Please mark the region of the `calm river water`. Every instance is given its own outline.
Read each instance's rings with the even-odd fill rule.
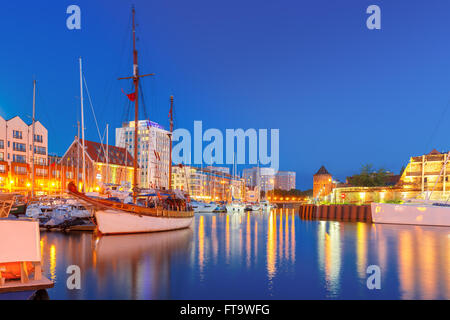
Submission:
[[[301,220],[293,209],[278,209],[270,213],[216,214],[197,215],[190,229],[170,232],[134,235],[100,236],[91,233],[77,232],[66,234],[55,232],[41,232],[41,244],[44,270],[49,278],[55,281],[55,287],[48,291],[51,299],[450,299],[450,228],[367,224],[363,223],[307,221]],[[369,290],[366,285],[367,277],[366,268],[371,265],[378,265],[381,270],[381,290]],[[81,270],[81,290],[68,290],[66,284],[68,276],[66,270],[69,265],[78,265]]]

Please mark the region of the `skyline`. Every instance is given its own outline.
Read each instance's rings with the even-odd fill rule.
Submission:
[[[204,1],[187,4],[175,0],[169,3],[149,3],[134,1],[137,10],[140,72],[156,72],[156,77],[142,81],[149,118],[167,127],[170,94],[175,97],[175,128],[192,129],[194,120],[202,120],[206,128],[255,128],[280,129],[280,170],[296,171],[297,187],[303,190],[312,187],[312,176],[323,164],[338,180],[357,173],[363,164],[370,163],[397,173],[408,161],[410,156],[426,154],[435,148],[440,151],[447,149],[444,136],[445,125],[448,121],[448,95],[450,46],[444,41],[447,29],[444,13],[450,4],[440,1],[438,5],[420,4],[401,1],[394,4],[377,1],[382,11],[382,30],[371,31],[365,28],[367,1],[352,1],[344,5],[325,1],[297,3],[292,1],[254,6],[255,1],[210,4]],[[101,131],[108,121],[110,128],[118,128],[125,119],[127,100],[120,89],[129,92],[129,84],[117,81],[117,77],[131,75],[130,1],[112,5],[105,1],[92,2],[78,1],[82,13],[82,30],[68,30],[65,25],[67,3],[56,4],[45,1],[26,5],[7,3],[0,20],[0,26],[4,31],[14,29],[14,33],[4,32],[5,49],[0,54],[2,65],[0,104],[0,115],[6,119],[17,115],[26,121],[31,112],[33,76],[38,81],[37,117],[49,131],[49,153],[63,154],[76,134],[76,123],[79,118],[79,98],[78,57],[83,56],[83,68]],[[99,141],[87,98],[85,98],[86,139]],[[114,142],[114,132],[110,131],[109,141]]]

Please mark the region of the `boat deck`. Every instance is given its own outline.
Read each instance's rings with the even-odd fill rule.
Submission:
[[[0,285],[0,293],[16,292],[23,291],[34,291],[42,289],[46,289],[53,288],[54,283],[46,277],[42,276],[41,280],[31,280],[31,279],[26,282],[22,282],[19,280],[14,280],[6,281],[4,285]]]

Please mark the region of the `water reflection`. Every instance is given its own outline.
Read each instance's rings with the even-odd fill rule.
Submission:
[[[350,223],[328,222],[321,221],[318,227],[318,257],[320,269],[324,274],[327,291],[331,297],[341,297],[340,291],[346,286],[350,287],[348,279],[342,276],[342,260],[354,261],[356,270],[356,278],[362,286],[358,287],[363,289],[367,278],[366,268],[370,265],[379,265],[382,273],[382,287],[381,292],[392,298],[413,299],[435,299],[450,298],[450,233],[448,228],[419,226],[379,225],[360,223]],[[355,255],[350,253],[355,245]],[[399,295],[393,294],[395,290]],[[351,237],[353,232],[356,237]]]
[[[161,233],[99,237],[89,233],[75,233],[65,234],[45,232],[41,236],[41,247],[45,273],[57,283],[49,292],[52,299],[260,299],[275,298],[280,299],[327,298],[370,299],[374,298],[397,299],[450,299],[450,240],[448,228],[383,225],[374,225],[362,223],[312,221],[300,220],[295,209],[278,209],[268,213],[248,212],[237,214],[213,214],[197,215],[190,229]],[[382,289],[375,292],[366,288],[367,266],[375,264],[380,266],[382,273]],[[65,283],[67,277],[66,268],[73,264],[80,266],[82,273],[82,290],[67,290]]]
[[[143,234],[125,235],[103,236],[96,239],[94,252],[97,254],[97,275],[102,283],[111,282],[119,280],[127,286],[122,289],[128,289],[129,293],[123,292],[132,299],[153,298],[160,298],[170,296],[170,271],[171,257],[179,253],[183,253],[189,248],[193,233],[191,229],[184,229],[168,232]]]
[[[339,222],[326,222],[323,221],[319,222],[318,235],[319,264],[324,275],[326,288],[329,294],[334,297],[338,295],[340,288],[341,273],[340,275],[342,253],[341,252],[340,226]]]

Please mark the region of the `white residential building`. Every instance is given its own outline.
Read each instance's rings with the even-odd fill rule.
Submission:
[[[138,155],[137,159],[140,170],[139,186],[145,188],[151,187],[168,188],[169,180],[170,134],[170,132],[166,130],[160,125],[154,122],[146,120],[140,120],[138,123]],[[135,124],[133,120],[129,122],[125,122],[121,128],[116,128],[115,146],[126,148],[131,155],[134,156],[134,140]]]
[[[24,122],[20,117],[17,116],[7,120],[0,117],[0,189],[12,191],[22,191],[26,189],[30,182],[33,148],[33,136],[32,125]],[[48,163],[47,159],[48,151],[48,131],[39,121],[35,121],[35,134],[34,138],[35,150],[35,171],[38,176],[47,172],[45,167]]]
[[[274,189],[275,181],[275,169],[268,167],[255,167],[251,168],[243,169],[243,177],[245,181],[246,186],[251,187],[258,187],[260,191],[268,191]]]
[[[12,162],[17,163],[25,163],[31,165],[32,159],[32,147],[33,143],[32,130],[32,124],[29,125],[22,120],[19,116],[6,120],[0,117],[0,161],[6,161],[10,166]],[[48,133],[46,128],[38,121],[35,122],[35,164],[46,165],[47,163]]]
[[[292,189],[295,189],[296,185],[296,173],[291,171],[278,171],[276,175],[275,176],[275,189],[279,189],[288,191]]]

